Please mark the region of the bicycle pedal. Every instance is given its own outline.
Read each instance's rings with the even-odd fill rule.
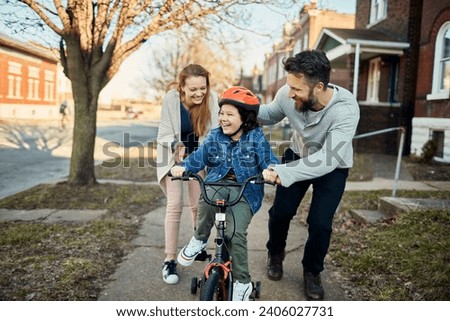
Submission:
[[[201,250],[203,251],[197,255],[195,259],[195,261],[205,261],[210,259],[211,257],[210,253],[209,255],[205,250]]]

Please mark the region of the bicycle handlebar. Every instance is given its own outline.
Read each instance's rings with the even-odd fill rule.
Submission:
[[[201,189],[203,198],[207,204],[214,206],[220,206],[216,203],[207,196],[206,188],[207,186],[230,187],[239,187],[239,191],[238,196],[234,200],[230,201],[223,200],[225,203],[221,206],[225,207],[229,207],[233,206],[239,202],[243,195],[244,190],[248,184],[266,184],[275,185],[274,183],[264,180],[261,174],[255,175],[249,177],[243,182],[207,182],[199,175],[195,173],[185,171],[182,176],[178,177],[174,177],[168,172],[172,180],[181,180],[186,181],[195,179],[199,182]]]

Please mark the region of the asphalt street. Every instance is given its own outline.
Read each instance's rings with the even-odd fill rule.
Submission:
[[[13,121],[9,122],[3,121],[0,125],[0,199],[30,188],[38,184],[61,180],[68,176],[69,170],[72,145],[72,128],[62,129],[57,120],[37,122]],[[156,138],[157,132],[157,122],[140,120],[124,120],[116,119],[112,121],[100,121],[97,126],[97,134],[94,158],[97,162],[107,159],[117,154],[119,150],[124,148],[146,146]]]

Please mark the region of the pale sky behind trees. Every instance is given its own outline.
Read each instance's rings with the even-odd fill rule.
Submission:
[[[251,12],[250,30],[254,30],[257,33],[246,32],[238,30],[232,31],[237,34],[241,34],[245,39],[245,44],[240,44],[238,50],[244,51],[241,56],[242,61],[236,61],[237,70],[242,68],[245,75],[249,75],[255,65],[261,70],[263,66],[265,53],[271,52],[273,44],[279,40],[282,34],[283,26],[287,21],[292,21],[298,14],[304,3],[310,3],[310,0],[306,0],[297,4],[293,8],[282,10],[262,5],[250,5],[254,6],[248,10]],[[106,102],[112,98],[122,99],[123,98],[129,98],[139,92],[132,88],[139,84],[143,76],[143,66],[148,66],[153,55],[152,48],[161,46],[168,41],[166,35],[158,35],[151,38],[136,52],[129,57],[121,66],[119,71],[110,82],[103,90],[99,100]],[[356,0],[317,0],[317,7],[330,9],[343,13],[354,13],[356,8]],[[0,20],[0,32],[22,41],[29,40],[40,42],[44,39],[50,39],[45,35],[33,35],[32,33],[16,34]],[[0,13],[8,12],[11,8],[10,1],[0,0]],[[230,27],[224,25],[224,29]],[[267,36],[258,35],[263,33]],[[149,95],[151,99],[151,91]]]
[[[254,6],[253,14],[255,30],[269,34],[269,37],[259,36],[256,34],[246,33],[245,38],[248,39],[244,56],[243,67],[245,75],[249,75],[255,65],[262,69],[266,52],[271,52],[273,44],[281,37],[284,24],[288,21],[292,21],[298,14],[302,4],[298,4],[294,9],[283,11],[272,9],[265,6],[259,5]],[[167,40],[162,37],[153,37],[140,49],[123,63],[118,73],[102,91],[101,99],[109,100],[112,95],[116,95],[114,98],[129,98],[137,92],[132,87],[140,83],[139,80],[142,76],[142,67],[149,64],[148,60],[152,58],[152,45],[156,43],[161,44]],[[355,13],[356,7],[356,0],[317,0],[317,8],[325,8],[343,13]],[[305,3],[310,3],[310,0],[305,0]],[[119,92],[122,97],[116,97]],[[127,90],[124,89],[128,86]]]

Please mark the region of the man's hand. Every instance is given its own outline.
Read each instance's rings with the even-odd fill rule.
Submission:
[[[175,166],[171,168],[171,173],[173,177],[181,177],[186,170],[186,168],[181,166]]]
[[[269,168],[264,170],[263,170],[262,174],[264,179],[265,180],[273,183],[279,185],[281,185],[281,181],[278,175],[273,169]]]

